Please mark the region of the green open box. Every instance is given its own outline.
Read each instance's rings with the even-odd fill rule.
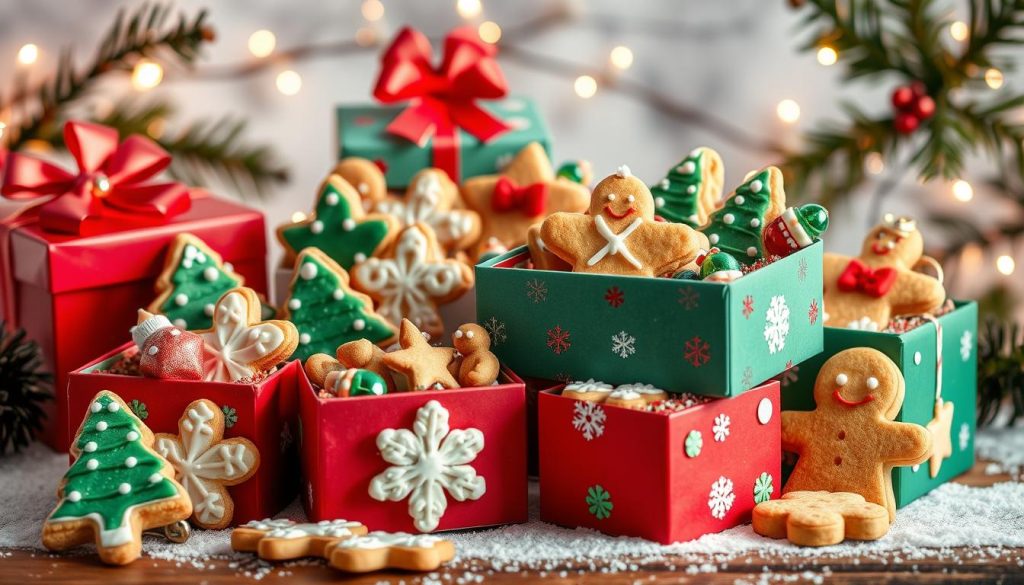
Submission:
[[[748,274],[731,283],[549,271],[525,268],[530,253],[522,247],[476,265],[477,319],[492,335],[492,350],[513,369],[531,377],[566,380],[594,378],[612,384],[643,382],[671,391],[734,397],[823,350],[823,330],[820,312],[822,288],[822,245],[818,243]]]
[[[893,470],[893,485],[897,506],[903,506],[971,468],[974,463],[974,438],[976,426],[976,359],[977,305],[973,302],[956,302],[954,310],[938,318],[942,333],[941,354],[941,395],[946,403],[954,403],[952,431],[952,455],[943,461],[936,478],[930,476],[928,462],[912,467],[898,467]],[[933,419],[936,391],[938,345],[936,324],[927,323],[902,334],[872,332],[828,327],[824,331],[824,352],[800,364],[797,370],[783,377],[782,402],[784,410],[810,410],[814,408],[813,387],[818,372],[825,361],[840,351],[855,347],[872,347],[884,353],[898,365],[905,377],[906,389],[903,407],[895,420],[924,425]]]

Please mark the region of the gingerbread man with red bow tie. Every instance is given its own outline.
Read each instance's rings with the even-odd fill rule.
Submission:
[[[825,326],[874,330],[884,330],[894,316],[919,314],[931,311],[939,307],[945,299],[945,292],[941,282],[932,276],[914,271],[915,266],[921,261],[923,252],[923,239],[913,219],[887,214],[881,223],[872,230],[865,239],[860,256],[855,258],[829,253],[824,255],[824,302],[826,313]]]

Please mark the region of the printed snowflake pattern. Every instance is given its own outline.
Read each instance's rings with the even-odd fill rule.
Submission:
[[[142,402],[136,399],[134,399],[128,404],[133,413],[141,420],[146,420],[149,415],[146,405]]]
[[[967,449],[970,439],[970,429],[969,424],[965,422],[961,424],[958,437],[960,451],[963,451]]]
[[[972,336],[970,330],[965,330],[960,338],[960,355],[963,362],[967,362],[970,358],[972,351]]]
[[[590,441],[602,435],[605,428],[606,414],[602,406],[596,403],[584,401],[577,401],[574,405],[574,415],[572,420],[572,424],[575,429],[580,431],[586,441]]]
[[[634,354],[636,338],[621,330],[620,332],[612,336],[612,351],[621,358],[625,359]]]
[[[291,432],[289,422],[285,421],[282,426],[279,442],[279,447],[282,454],[286,453],[294,442],[294,438]]]
[[[399,501],[409,498],[408,511],[418,531],[429,532],[436,529],[447,508],[446,491],[456,501],[477,500],[486,493],[486,482],[470,464],[484,448],[484,434],[476,428],[449,429],[449,411],[436,400],[431,400],[418,410],[412,429],[383,429],[377,437],[376,444],[383,460],[392,465],[371,480],[368,489],[369,495],[379,501]]]
[[[557,324],[554,329],[547,330],[547,345],[556,355],[565,352],[571,347],[570,332],[562,329]]]
[[[538,279],[532,279],[526,282],[527,291],[526,292],[528,297],[536,304],[538,304],[546,300],[548,291],[547,287],[545,282]]]
[[[743,306],[742,313],[744,317],[749,319],[749,317],[754,311],[754,298],[750,295],[746,295],[743,300]]]
[[[732,506],[735,500],[735,495],[733,491],[733,481],[721,475],[720,478],[713,483],[709,494],[708,505],[712,516],[717,519],[723,519]]]
[[[236,409],[227,405],[223,405],[221,409],[224,415],[225,428],[232,428],[237,422],[238,418]]]
[[[695,336],[684,343],[684,359],[697,369],[710,361],[710,345],[698,336]]]
[[[492,316],[483,323],[483,327],[487,332],[491,340],[492,346],[497,346],[506,341],[507,340],[506,325],[503,321],[498,320],[496,317]]]
[[[798,264],[797,277],[800,282],[803,282],[806,278],[808,271],[808,264],[806,258],[801,258]]]
[[[702,434],[697,430],[691,430],[687,435],[684,441],[684,451],[687,456],[691,458],[694,458],[698,456],[702,450],[703,444]]]
[[[607,290],[604,298],[609,305],[614,308],[620,307],[624,302],[624,294],[622,290],[617,287],[612,287]]]
[[[712,429],[715,442],[724,442],[730,433],[730,428],[731,420],[729,416],[723,413],[715,417]]]
[[[686,287],[678,289],[678,293],[679,297],[676,301],[683,306],[684,310],[690,311],[699,307],[700,295],[693,287]]]
[[[819,304],[817,299],[812,299],[808,311],[808,320],[811,325],[813,325],[816,323],[820,313]]]
[[[752,367],[748,366],[744,369],[741,382],[744,388],[749,388],[752,386],[753,378],[753,372]]]
[[[771,496],[774,491],[773,480],[772,476],[766,472],[762,472],[755,480],[753,487],[754,500],[755,504],[761,503],[770,500]]]
[[[780,386],[784,388],[799,381],[799,366],[793,364],[792,360],[788,360],[786,365],[786,369],[776,379],[780,382]]]
[[[784,349],[786,339],[790,329],[789,323],[790,311],[786,303],[783,295],[776,295],[771,298],[769,309],[766,312],[766,320],[764,330],[764,337],[768,345],[770,354],[774,354]]]
[[[589,513],[593,515],[600,520],[610,517],[613,507],[610,493],[600,485],[595,485],[588,488],[586,500]]]

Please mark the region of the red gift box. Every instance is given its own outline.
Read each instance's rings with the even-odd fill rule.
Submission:
[[[780,394],[778,381],[770,381],[736,397],[714,399],[671,414],[626,409],[561,396],[557,390],[540,393],[539,406],[541,520],[565,526],[592,528],[609,534],[641,537],[663,543],[680,542],[749,522],[755,501],[781,495],[780,461],[781,457]]]
[[[304,377],[299,389],[302,430],[301,448],[306,491],[304,499],[306,511],[312,521],[343,518],[358,521],[377,530],[415,532],[469,528],[527,521],[526,405],[524,383],[510,371],[503,369],[497,386],[400,393],[386,395],[323,399]],[[416,523],[410,513],[415,503],[444,506],[440,513],[423,515]],[[394,478],[411,477],[404,490]],[[371,496],[371,485],[380,488],[378,500]],[[390,489],[390,500],[383,496]]]
[[[70,416],[65,430],[73,437],[92,400],[100,390],[109,390],[121,397],[154,433],[179,434],[178,422],[188,405],[197,399],[208,399],[220,406],[225,414],[224,438],[243,437],[253,442],[259,450],[260,466],[250,479],[227,489],[234,502],[233,525],[271,517],[292,502],[297,493],[300,472],[296,450],[299,430],[297,388],[305,378],[299,360],[288,362],[262,381],[250,384],[181,380],[166,380],[104,372],[135,347],[130,342],[70,373],[64,405]]]
[[[265,294],[267,288],[266,243],[263,215],[255,209],[193,191],[191,209],[157,225],[130,226],[114,221],[105,222],[98,231],[81,236],[45,230],[38,222],[14,220],[0,223],[0,242],[6,242],[9,273],[0,275],[4,283],[5,306],[14,309],[3,317],[12,325],[20,326],[40,345],[47,369],[55,373],[56,412],[50,415],[45,438],[58,451],[68,448],[68,428],[75,430],[80,413],[74,411],[70,425],[60,397],[67,383],[67,373],[96,356],[98,352],[121,344],[136,321],[136,309],[147,306],[155,297],[154,282],[163,267],[168,245],[177,233],[190,232],[202,239],[245,277],[245,285]]]

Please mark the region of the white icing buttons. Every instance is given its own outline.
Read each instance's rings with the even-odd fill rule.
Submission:
[[[750,222],[750,226],[754,228],[758,228],[760,225],[760,220],[757,218],[752,218]]]
[[[717,244],[719,240],[719,238],[718,234],[713,233],[708,236],[710,244]]]
[[[155,356],[159,351],[159,347],[155,345],[148,347],[147,353],[151,356]]]
[[[158,473],[154,473],[147,479],[151,483],[156,483],[160,482],[163,478],[162,474]]]
[[[614,193],[610,193],[607,195],[607,199],[610,201],[614,201],[616,198],[616,194]]]
[[[96,459],[91,459],[87,461],[86,466],[88,470],[96,470],[99,466],[99,461]]]
[[[125,495],[131,492],[131,484],[124,482],[126,483],[121,483],[118,487],[118,491],[120,494]]]
[[[733,203],[736,205],[743,205],[745,202],[745,198],[741,195],[735,195],[733,199]]]
[[[67,494],[67,499],[72,502],[78,502],[82,499],[82,494],[78,491],[72,491]]]
[[[101,403],[97,401],[92,404],[90,408],[92,413],[97,413],[102,409],[102,405]]]
[[[135,431],[129,431],[126,435],[126,439],[129,441],[135,441],[139,439],[139,434]]]
[[[356,331],[360,331],[364,330],[366,325],[365,320],[361,319],[356,319],[353,323],[353,327]]]
[[[212,266],[205,268],[203,272],[204,279],[210,282],[216,281],[218,277],[218,272],[216,268]]]
[[[97,443],[93,441],[90,441],[85,444],[84,448],[83,448],[85,452],[94,452],[96,451],[98,447]]]
[[[345,297],[345,293],[343,289],[339,288],[333,291],[332,295],[335,300],[340,300],[344,298]]]
[[[337,193],[328,193],[325,197],[325,203],[330,206],[333,206],[337,204],[339,200]],[[365,183],[363,183],[362,186],[365,186]]]
[[[301,308],[302,304],[300,299],[294,298],[289,300],[288,305],[289,309],[293,310],[297,310]]]
[[[627,197],[627,201],[631,203],[635,202],[635,197],[634,195],[630,195]]]
[[[137,458],[133,457],[134,456],[130,456],[125,459],[124,464],[127,468],[134,468],[137,464],[138,463]]]
[[[315,220],[310,225],[310,231],[314,234],[319,234],[323,232],[324,226],[321,220]]]
[[[677,170],[682,174],[692,174],[695,170],[695,164],[691,161],[687,161],[680,165]]]
[[[173,321],[173,325],[181,329],[187,329],[187,323],[184,319],[178,318]]]
[[[107,406],[107,410],[112,413],[118,412],[120,409],[120,404],[116,402],[110,402]]]
[[[734,222],[735,218],[733,214],[729,213],[728,213],[723,216],[722,220],[726,225],[730,225]]]
[[[759,193],[763,186],[763,182],[759,180],[755,180],[750,183],[750,190],[754,193]]]
[[[866,382],[868,388],[873,390],[878,388],[879,382],[877,378],[873,377],[869,377]]]
[[[690,194],[695,194],[697,191],[697,186],[695,185],[691,185],[687,187],[687,193]]]
[[[100,421],[96,423],[95,427],[96,431],[100,431],[101,432],[107,430],[109,424],[105,421]]]
[[[299,339],[300,344],[305,345],[309,344],[311,340],[311,336],[307,333],[304,333],[300,334]]]
[[[347,231],[351,231],[356,228],[356,223],[354,219],[350,218],[346,218],[342,223],[343,230]]]
[[[747,255],[750,257],[756,257],[757,255],[757,248],[753,246],[747,248]]]
[[[354,258],[355,262],[360,263],[366,261],[367,257],[364,253],[359,252],[354,255]]]
[[[300,269],[300,276],[305,280],[310,280],[316,277],[318,272],[317,266],[314,263],[308,262],[304,263]]]
[[[768,397],[760,399],[757,409],[757,418],[760,424],[765,425],[771,420],[773,413],[773,403]]]
[[[836,376],[835,382],[837,386],[845,386],[848,382],[848,377],[845,373],[841,373]]]
[[[178,293],[180,294],[175,295],[174,300],[175,304],[179,306],[183,306],[187,304],[189,300],[188,296],[182,293]]]

